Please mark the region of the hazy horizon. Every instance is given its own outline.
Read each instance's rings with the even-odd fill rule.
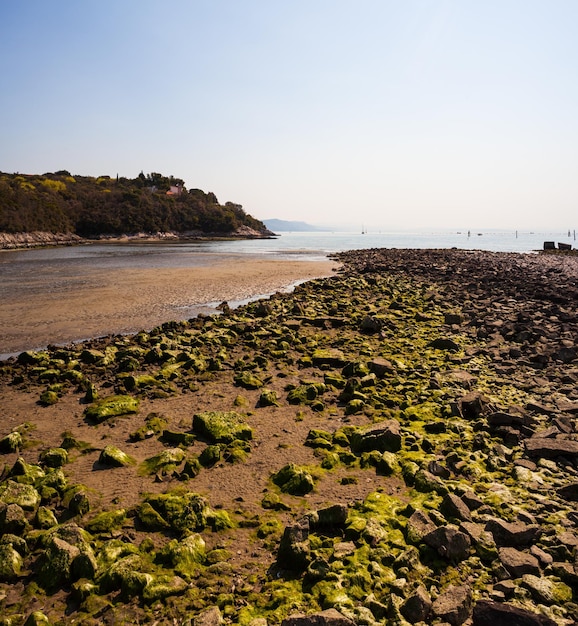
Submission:
[[[409,0],[403,3],[386,0],[319,0],[282,3],[259,0],[174,0],[163,4],[149,0],[87,2],[31,0],[0,5],[0,65],[4,81],[0,101],[0,172],[41,173],[65,169],[75,174],[136,177],[141,171],[182,177],[188,187],[214,192],[220,201],[238,202],[255,218],[394,229],[439,228],[565,230],[576,226],[578,139],[578,42],[573,31],[578,19],[578,3],[568,0],[551,3],[535,0]]]

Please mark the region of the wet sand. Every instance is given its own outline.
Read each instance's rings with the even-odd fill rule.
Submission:
[[[65,344],[84,339],[112,334],[122,334],[147,330],[167,321],[188,319],[200,313],[215,312],[215,306],[226,300],[232,306],[247,300],[287,289],[298,282],[331,275],[337,264],[330,261],[307,261],[233,258],[219,259],[206,266],[186,268],[122,269],[113,271],[93,271],[87,276],[80,276],[63,290],[42,286],[40,280],[33,296],[22,294],[0,303],[0,358],[26,350],[43,348],[49,344]]]

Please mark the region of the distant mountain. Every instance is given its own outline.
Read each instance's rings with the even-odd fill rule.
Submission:
[[[302,221],[288,221],[274,218],[262,220],[264,225],[270,230],[274,232],[327,232],[332,230],[330,227],[315,226]]]

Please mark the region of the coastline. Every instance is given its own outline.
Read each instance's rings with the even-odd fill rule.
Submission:
[[[112,272],[94,270],[90,275],[81,276],[63,292],[38,285],[32,299],[25,293],[0,303],[0,353],[1,359],[25,350],[43,348],[50,344],[60,345],[112,334],[127,334],[150,329],[165,322],[186,320],[201,313],[216,313],[216,306],[226,300],[231,306],[287,289],[299,282],[330,275],[338,265],[335,261],[314,261],[249,259],[232,256],[210,261],[210,265],[187,268],[121,269]]]
[[[41,611],[52,624],[67,618],[93,625],[127,620],[145,624],[183,624],[209,615],[222,624],[320,624],[330,607],[340,624],[424,623],[482,624],[518,621],[534,626],[569,626],[578,620],[576,551],[578,544],[576,504],[578,485],[578,257],[448,250],[369,250],[334,255],[342,264],[333,277],[304,283],[294,290],[211,317],[166,325],[132,337],[109,336],[64,348],[25,354],[0,366],[4,416],[0,451],[6,470],[0,480],[0,504],[13,515],[4,522],[4,578],[0,583],[5,617],[21,621],[33,611]],[[61,554],[86,556],[80,580],[74,562]]]

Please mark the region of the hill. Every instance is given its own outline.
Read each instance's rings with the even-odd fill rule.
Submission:
[[[241,205],[230,202],[221,205],[214,193],[193,189],[187,190],[182,179],[157,173],[145,174],[141,172],[137,178],[73,176],[66,170],[40,175],[29,175],[0,173],[0,233],[67,233],[86,238],[97,238],[138,233],[174,233],[178,235],[271,236],[265,225],[245,212]]]
[[[326,227],[315,226],[302,221],[289,221],[273,218],[264,220],[263,222],[269,230],[276,232],[323,232],[332,230]]]

